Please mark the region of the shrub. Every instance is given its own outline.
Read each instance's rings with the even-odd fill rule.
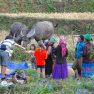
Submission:
[[[90,57],[91,59],[94,55],[94,49],[91,47],[89,52],[91,53]]]
[[[26,61],[30,58],[30,54],[26,53],[24,53],[23,49],[15,47],[13,49],[13,53],[11,58],[10,56],[10,60],[16,61],[14,60],[18,61],[22,61],[22,62]]]
[[[67,60],[74,60],[74,49],[69,49],[68,51],[68,55]]]

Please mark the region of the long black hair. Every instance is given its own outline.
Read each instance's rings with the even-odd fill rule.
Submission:
[[[33,46],[35,51],[36,47],[35,44],[31,44],[30,46],[30,50],[31,50],[31,46]]]
[[[78,36],[80,37],[83,42],[84,40],[84,36],[82,35]]]

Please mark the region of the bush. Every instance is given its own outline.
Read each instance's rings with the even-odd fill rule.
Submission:
[[[90,47],[90,53],[91,53],[90,57],[91,59],[94,55],[94,51],[93,47]]]
[[[26,53],[24,53],[23,49],[15,47],[13,49],[13,53],[11,58],[10,56],[10,60],[16,61],[14,60],[18,61],[22,61],[22,62],[26,61],[30,58],[30,54]]]
[[[74,60],[74,49],[69,49],[68,51],[68,55],[67,60]]]

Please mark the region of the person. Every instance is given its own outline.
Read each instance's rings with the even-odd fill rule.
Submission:
[[[68,56],[68,50],[66,44],[66,40],[64,39],[60,39],[59,42],[59,44],[55,49],[56,60],[55,65],[53,70],[52,77],[54,79],[62,79],[62,85],[64,82],[65,78],[69,77],[68,76],[68,72],[67,65],[66,57]]]
[[[45,59],[47,59],[47,53],[45,49],[42,48],[45,48],[43,42],[40,41],[39,40],[38,45],[39,48],[35,50],[35,51],[34,55],[36,59],[36,63],[37,67],[38,77],[40,77],[41,67],[42,69],[42,71],[43,83],[47,82],[45,80]],[[40,80],[39,81],[40,83]]]
[[[9,36],[6,36],[5,40],[0,43],[0,60],[1,70],[2,78],[1,79],[2,81],[5,80],[5,74],[7,67],[8,59],[11,55],[11,53],[10,49],[12,45],[14,45],[25,50],[25,48],[20,45],[19,45],[13,41],[13,37],[11,35],[7,35]]]
[[[55,58],[54,55],[54,51],[55,47],[54,44],[56,41],[54,37],[52,37],[49,41],[45,42],[46,49],[48,57],[45,61],[46,61],[45,72],[45,74],[49,77],[51,75],[52,71],[52,66]]]
[[[92,57],[90,57],[91,53],[91,49],[93,49],[94,51],[94,45],[90,42],[92,39],[91,35],[90,34],[86,34],[84,37],[84,42],[86,43],[84,47],[82,55],[83,59],[82,64],[82,77],[92,77],[90,76],[94,75],[94,53]]]
[[[34,69],[36,69],[36,61],[34,55],[35,50],[36,48],[35,44],[31,44],[30,47],[30,51],[25,51],[23,52],[30,53],[30,55],[31,55],[29,59],[31,62],[31,67]]]
[[[75,50],[75,59],[73,63],[72,67],[76,75],[76,80],[79,80],[80,77],[78,73],[77,67],[78,65],[81,71],[82,69],[82,52],[85,44],[84,41],[84,36],[82,35],[81,34],[78,38],[78,39]]]

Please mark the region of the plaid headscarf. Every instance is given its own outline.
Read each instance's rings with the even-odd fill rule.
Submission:
[[[64,39],[60,39],[59,42],[60,45],[62,50],[61,55],[62,53],[62,57],[65,56],[66,48],[67,48],[66,45],[67,45],[66,42],[68,42]]]

